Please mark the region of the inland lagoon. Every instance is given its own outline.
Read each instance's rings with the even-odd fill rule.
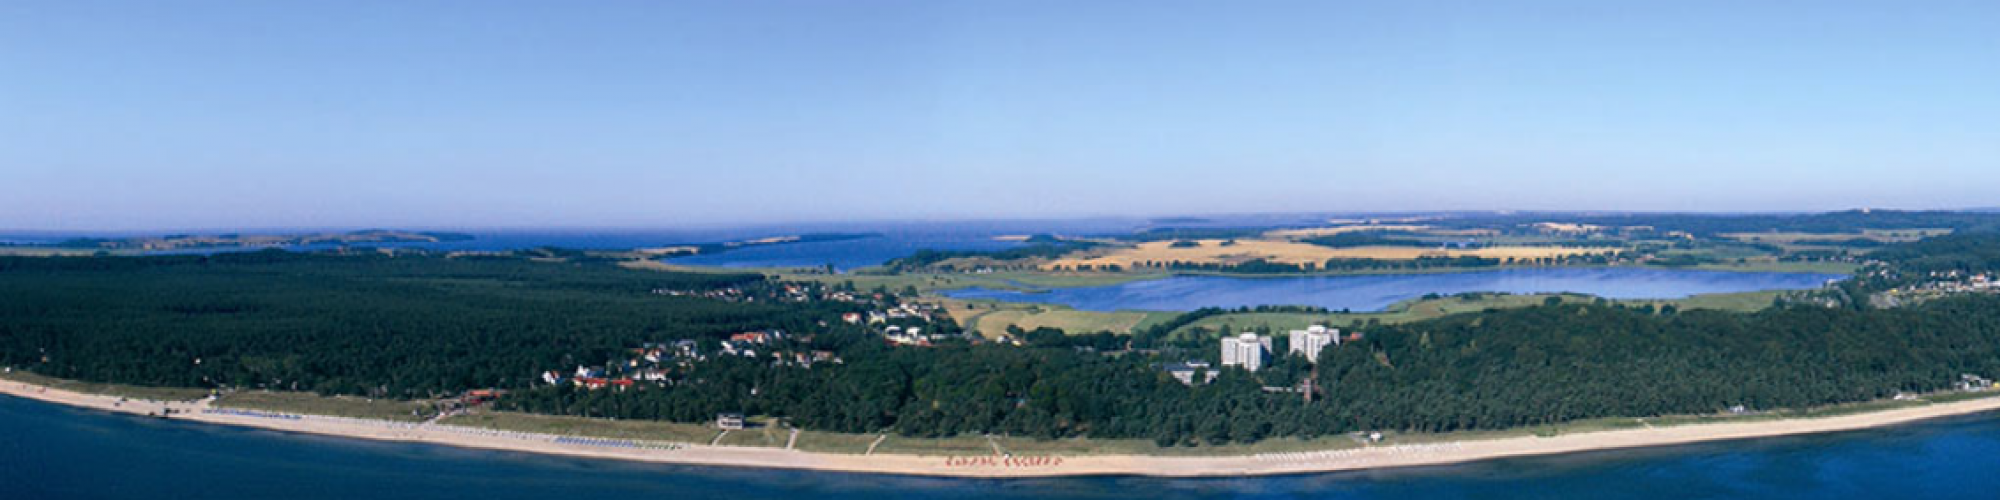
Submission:
[[[1142,310],[1157,311],[1185,311],[1205,307],[1234,307],[1266,305],[1299,305],[1324,307],[1331,310],[1376,311],[1395,303],[1432,294],[1447,295],[1470,292],[1529,293],[1575,293],[1614,299],[1675,299],[1704,294],[1816,288],[1843,275],[1811,273],[1745,272],[1636,268],[1600,267],[1596,268],[1530,268],[1454,273],[1261,277],[1182,276],[1104,286],[1048,289],[1028,292],[974,288],[946,292],[952,298],[1057,304],[1088,311]]]

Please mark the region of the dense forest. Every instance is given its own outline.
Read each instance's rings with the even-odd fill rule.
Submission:
[[[1968,297],[1909,309],[1875,311],[1798,307],[1747,315],[1715,312],[1663,313],[1594,305],[1555,305],[1460,316],[1405,325],[1373,327],[1363,343],[1329,348],[1317,375],[1323,398],[1310,404],[1293,394],[1269,394],[1259,389],[1270,382],[1232,368],[1214,385],[1188,387],[1171,380],[1144,356],[1108,355],[1100,349],[1117,343],[1093,336],[1047,347],[970,346],[939,349],[893,349],[864,343],[839,370],[772,369],[735,363],[720,366],[704,384],[613,393],[554,387],[523,393],[507,402],[518,409],[550,413],[698,421],[718,411],[742,410],[787,417],[808,428],[855,432],[893,431],[919,437],[983,431],[1041,437],[1088,436],[1155,439],[1163,444],[1231,442],[1376,429],[1435,431],[1502,428],[1601,417],[1715,412],[1738,405],[1766,409],[1857,401],[1949,387],[1963,373],[2000,375],[2000,299]]]
[[[715,337],[752,328],[813,327],[838,304],[785,305],[740,303],[652,294],[656,289],[703,289],[759,283],[761,275],[674,273],[628,270],[607,265],[542,263],[514,257],[463,258],[367,253],[336,255],[268,251],[207,256],[0,258],[0,363],[59,377],[149,385],[262,387],[404,397],[453,392],[473,387],[521,385],[542,369],[580,362],[601,362],[616,351],[650,341]]]
[[[898,272],[924,270],[935,268],[949,272],[954,269],[949,265],[939,266],[941,262],[952,259],[975,258],[997,261],[1009,261],[1040,258],[1053,259],[1072,252],[1097,247],[1101,244],[1089,241],[1060,239],[1047,235],[1035,235],[1023,241],[1023,246],[997,250],[947,250],[921,249],[908,256],[891,260],[884,264],[887,269]]]
[[[1917,275],[1938,272],[1982,273],[2000,270],[2000,233],[1967,233],[1930,238],[1920,241],[1892,246],[1869,254],[1870,258],[1889,264],[1892,268],[1905,274]]]
[[[1441,243],[1417,239],[1413,233],[1402,231],[1352,231],[1341,233],[1305,238],[1298,241],[1333,248],[1348,248],[1370,246],[1397,246],[1435,248]]]
[[[1062,336],[1051,330],[1018,332],[1028,345],[945,343],[932,348],[888,346],[865,327],[828,320],[858,307],[845,302],[728,300],[659,294],[658,290],[766,289],[781,286],[747,274],[662,273],[544,258],[263,252],[209,257],[0,258],[0,363],[59,377],[156,385],[264,387],[413,398],[490,385],[515,389],[500,406],[541,413],[695,422],[731,410],[782,417],[808,429],[932,436],[988,432],[1047,437],[1085,436],[1151,439],[1163,444],[1220,443],[1376,429],[1435,431],[1502,428],[1601,417],[1713,412],[1739,405],[1755,410],[1856,401],[1949,387],[1962,374],[2000,376],[2000,297],[1971,294],[1889,309],[1792,304],[1748,314],[1557,303],[1362,328],[1366,338],[1327,350],[1317,371],[1289,357],[1256,374],[1228,368],[1214,385],[1183,386],[1159,370],[1161,362],[1213,357],[1214,340],[1170,337],[1175,328],[1225,311],[1204,309],[1131,335]],[[811,348],[837,351],[844,363],[786,367],[732,356],[712,356],[680,383],[594,391],[534,382],[539,369],[605,362],[641,342],[721,338],[732,332],[767,328],[813,333]],[[1909,246],[1884,266],[1930,266],[1937,256],[1960,263],[1991,252],[1987,236],[1962,235]],[[1262,390],[1316,375],[1318,400]]]

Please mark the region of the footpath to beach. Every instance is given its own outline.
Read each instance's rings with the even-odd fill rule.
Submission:
[[[2000,396],[1827,417],[1684,425],[1604,431],[1543,437],[1529,436],[1304,452],[1195,457],[1127,455],[1035,456],[1014,455],[932,456],[886,454],[859,455],[815,453],[784,449],[611,439],[514,432],[436,423],[417,423],[218,408],[206,401],[164,402],[82,393],[11,381],[0,381],[0,393],[34,400],[128,414],[162,416],[177,420],[366,439],[426,443],[461,447],[676,464],[961,477],[1033,477],[1091,475],[1138,475],[1180,477],[1285,474],[1448,464],[1489,459],[1854,430],[2000,409]]]

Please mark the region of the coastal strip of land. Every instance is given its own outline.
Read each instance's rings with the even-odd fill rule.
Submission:
[[[580,437],[506,431],[429,422],[402,422],[214,407],[209,400],[159,401],[84,393],[11,380],[0,382],[0,394],[103,411],[225,425],[374,440],[425,443],[472,448],[687,465],[771,468],[866,473],[983,478],[1118,475],[1181,477],[1270,475],[1451,464],[1492,459],[1856,430],[2000,410],[2000,397],[1983,397],[1832,416],[1635,428],[1548,436],[1522,436],[1281,453],[1216,456],[1085,455],[977,455],[838,454],[805,452],[789,449]]]

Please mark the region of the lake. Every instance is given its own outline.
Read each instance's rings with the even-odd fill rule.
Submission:
[[[1093,287],[1063,288],[1030,292],[974,288],[946,292],[956,298],[1058,304],[1089,311],[1137,310],[1184,311],[1205,307],[1233,307],[1265,305],[1301,305],[1325,307],[1331,310],[1378,311],[1394,303],[1434,293],[1445,295],[1468,292],[1541,293],[1570,292],[1616,299],[1674,299],[1700,294],[1815,288],[1843,275],[1808,273],[1739,272],[1611,267],[1594,268],[1529,268],[1455,273],[1269,277],[1182,276]]]
[[[1984,499],[1999,491],[2000,419],[1978,416],[1849,433],[1489,461],[1462,465],[1256,478],[1176,479],[1121,477],[995,480],[935,478],[675,466],[334,438],[163,420],[78,409],[0,395],[0,499],[104,498],[111,499],[371,498],[376,499],[482,498],[499,499],[597,498],[752,499],[1135,499],[1622,498],[1645,499],[1720,498],[1873,499],[1877,498]]]

